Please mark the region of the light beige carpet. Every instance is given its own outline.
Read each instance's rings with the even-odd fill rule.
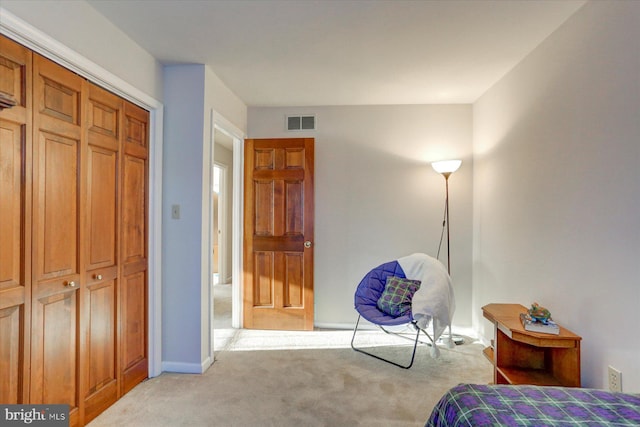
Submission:
[[[140,384],[92,422],[91,427],[110,426],[380,426],[422,426],[436,403],[447,389],[459,383],[487,383],[491,381],[491,364],[481,355],[482,346],[467,338],[466,343],[450,350],[441,345],[441,358],[431,359],[427,345],[419,347],[414,366],[408,370],[401,369],[349,349],[350,331],[314,331],[307,334],[324,337],[324,348],[243,351],[243,343],[233,333],[224,350],[216,353],[216,361],[204,375],[194,375],[166,373]],[[402,345],[374,347],[373,351],[405,361],[410,355],[410,348]],[[367,332],[362,338],[371,343],[375,333]],[[254,331],[267,341],[278,341],[274,335],[265,336]],[[326,342],[336,341],[334,348],[328,348]],[[247,334],[251,338],[251,331],[234,331]],[[290,342],[291,335],[281,343]],[[376,335],[387,339],[380,331]]]

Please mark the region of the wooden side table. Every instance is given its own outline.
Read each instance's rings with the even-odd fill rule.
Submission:
[[[494,384],[514,384],[551,385],[577,387],[581,387],[580,364],[580,342],[582,338],[561,326],[559,335],[532,332],[524,330],[519,315],[527,311],[526,307],[519,304],[488,304],[482,308],[484,317],[491,321],[494,325],[494,339],[491,347],[487,347],[483,352],[492,364],[494,368]]]

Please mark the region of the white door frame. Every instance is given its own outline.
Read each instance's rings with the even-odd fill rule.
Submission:
[[[148,233],[148,339],[149,377],[155,377],[161,373],[161,358],[162,354],[161,339],[161,299],[162,279],[161,275],[162,203],[162,162],[163,140],[163,104],[85,57],[20,19],[6,9],[0,7],[0,33],[29,48],[33,51],[57,63],[102,87],[143,108],[150,111],[149,160],[149,193],[148,210],[149,214]]]
[[[232,180],[233,184],[232,197],[232,246],[231,250],[232,264],[232,328],[242,328],[242,260],[243,218],[243,172],[244,162],[243,157],[244,137],[244,133],[220,114],[213,110],[212,113],[212,121],[214,129],[218,130],[233,139],[233,175]],[[211,328],[213,331],[213,298],[209,298],[210,310]],[[209,262],[212,263],[212,257],[209,255]],[[213,347],[213,338],[210,345]],[[213,184],[213,180],[211,180],[211,187]],[[216,143],[213,139],[211,143]]]

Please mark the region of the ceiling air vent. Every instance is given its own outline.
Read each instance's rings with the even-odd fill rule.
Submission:
[[[316,129],[315,124],[315,115],[287,115],[286,118],[286,129],[289,131],[299,131],[314,130]]]

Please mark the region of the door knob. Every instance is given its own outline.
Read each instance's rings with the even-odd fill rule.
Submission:
[[[310,241],[305,241],[304,243],[304,247],[307,248],[311,248],[312,244],[312,242]]]
[[[76,283],[74,281],[70,281],[66,283],[67,288],[68,287],[71,287],[72,288],[76,286]]]
[[[102,280],[103,276],[100,274],[98,274],[94,277],[98,280]]]

